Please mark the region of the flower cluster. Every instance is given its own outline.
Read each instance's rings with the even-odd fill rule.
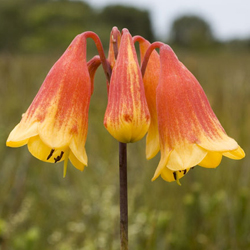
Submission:
[[[50,70],[35,98],[17,126],[11,132],[7,140],[7,146],[14,147],[19,147],[27,144],[32,155],[43,161],[54,163],[64,161],[64,176],[66,172],[68,158],[78,170],[83,170],[87,163],[87,155],[85,149],[88,125],[88,112],[90,100],[93,90],[94,78],[97,67],[102,64],[107,79],[108,97],[108,103],[104,119],[104,125],[111,135],[120,142],[124,143],[135,142],[141,139],[147,134],[146,141],[146,158],[151,160],[160,150],[161,158],[154,175],[153,180],[160,176],[168,182],[177,181],[196,165],[208,168],[214,168],[219,165],[223,155],[232,159],[240,159],[245,156],[244,152],[234,139],[230,138],[226,133],[215,115],[201,86],[197,80],[192,74],[178,59],[174,52],[168,45],[158,42],[151,44],[141,36],[132,37],[127,29],[123,29],[121,33],[115,26],[111,32],[109,54],[106,60],[99,37],[94,32],[85,32],[75,37],[75,38],[61,57]],[[86,57],[87,38],[92,38],[96,44],[99,54],[87,62]],[[139,64],[135,46],[135,42],[139,42],[141,66]],[[159,53],[154,49],[159,48]]]

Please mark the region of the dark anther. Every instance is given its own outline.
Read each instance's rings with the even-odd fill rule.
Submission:
[[[55,158],[54,157],[55,163],[59,161],[60,161],[63,156],[64,152],[62,151],[61,150],[61,154]]]
[[[184,171],[183,169],[183,174],[185,175],[187,171],[186,168]]]
[[[191,169],[194,169],[194,167],[191,167]]]
[[[174,179],[176,180],[177,179],[177,175],[176,172],[173,172]]]
[[[47,160],[49,160],[53,154],[55,150],[53,148],[50,152],[50,153],[47,158]]]

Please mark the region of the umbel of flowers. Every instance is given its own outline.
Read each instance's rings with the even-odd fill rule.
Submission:
[[[77,169],[83,171],[88,162],[85,146],[87,136],[89,103],[93,92],[94,78],[96,70],[101,64],[106,76],[108,95],[108,103],[104,118],[104,125],[111,135],[120,142],[125,143],[135,142],[141,139],[146,135],[146,158],[151,160],[160,150],[161,158],[152,180],[160,176],[168,182],[177,181],[188,173],[190,169],[197,165],[207,168],[214,168],[219,165],[223,156],[233,159],[240,159],[244,157],[245,153],[235,140],[228,136],[215,115],[201,86],[195,77],[178,59],[174,52],[168,45],[158,42],[151,44],[141,36],[132,37],[127,29],[123,29],[122,33],[115,27],[111,30],[109,53],[106,59],[100,39],[96,34],[90,31],[77,35],[63,54],[50,70],[36,96],[26,112],[22,116],[20,123],[11,131],[6,144],[11,147],[19,147],[27,144],[30,153],[40,160],[52,163],[64,161],[64,176],[66,173],[68,158]],[[86,60],[87,38],[92,38],[96,44],[99,54],[89,61]],[[139,42],[141,66],[139,65],[135,46],[135,42]],[[159,53],[154,49],[159,48]]]

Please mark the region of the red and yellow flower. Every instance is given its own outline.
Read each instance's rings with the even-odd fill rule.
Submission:
[[[117,59],[114,64],[110,82],[107,108],[105,114],[104,121],[104,125],[111,135],[120,142],[125,143],[138,141],[147,133],[150,122],[150,116],[145,95],[142,77],[131,35],[127,29],[123,29]]]
[[[234,139],[230,138],[226,133],[215,115],[202,88],[196,79],[192,74],[178,59],[172,49],[169,46],[165,45],[160,48],[160,58],[161,68],[159,82],[156,93],[158,122],[160,141],[161,158],[153,178],[154,181],[160,175],[164,180],[169,181],[177,180],[186,174],[190,169],[196,165],[208,168],[216,168],[220,163],[223,155],[232,159],[240,159],[246,156],[244,152]]]
[[[75,37],[75,38],[61,57],[50,70],[39,91],[26,113],[24,113],[20,122],[11,132],[7,140],[7,146],[14,147],[19,147],[27,144],[29,150],[33,156],[43,161],[54,163],[62,161],[65,161],[65,175],[68,158],[76,168],[82,171],[87,164],[87,157],[85,147],[88,125],[88,111],[92,88],[91,79],[93,80],[95,70],[91,70],[91,78],[88,69],[92,64],[99,65],[99,61],[96,57],[88,66],[86,61],[86,40],[84,33]]]

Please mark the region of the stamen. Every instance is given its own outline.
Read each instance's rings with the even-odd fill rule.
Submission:
[[[55,163],[56,163],[61,160],[61,159],[63,156],[64,152],[62,151],[61,150],[61,154],[55,158],[54,157]]]
[[[186,168],[184,171],[183,169],[183,174],[185,175],[187,171]]]
[[[177,176],[176,172],[173,172],[174,179],[177,180]]]
[[[179,180],[179,177],[177,172],[173,172],[173,175],[175,180],[177,184],[181,186],[181,184]]]
[[[69,151],[68,149],[65,153],[64,167],[63,174],[64,179],[65,178],[67,170],[68,161],[69,157]]]
[[[52,156],[55,150],[53,148],[50,152],[50,153],[47,158],[48,161]]]

